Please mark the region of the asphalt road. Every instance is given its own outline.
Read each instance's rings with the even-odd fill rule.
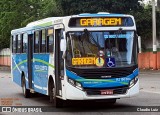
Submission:
[[[109,114],[114,115],[118,113],[116,112],[120,112],[119,115],[124,115],[133,114],[137,115],[136,111],[134,112],[129,112],[135,110],[149,108],[150,109],[155,107],[149,107],[152,106],[159,106],[158,110],[159,108],[160,110],[160,71],[141,71],[139,76],[140,82],[140,92],[138,96],[130,98],[125,98],[117,100],[116,104],[112,106],[109,105],[105,102],[82,101],[71,101],[66,103],[64,108],[56,108],[50,103],[49,102],[49,98],[46,96],[38,94],[34,94],[31,98],[24,98],[23,96],[21,87],[12,82],[12,79],[9,71],[4,71],[0,70],[0,106],[8,105],[15,106],[51,106],[47,108],[51,108],[49,109],[53,111],[52,113],[49,112],[43,113],[44,115],[53,114],[59,114],[57,115],[63,114],[67,115],[74,114],[92,115],[94,114],[98,115]],[[153,112],[141,112],[143,111],[137,113],[143,115],[144,113],[149,115],[151,114],[155,115],[156,114],[160,114],[160,111],[159,113]],[[8,113],[0,113],[0,115],[6,114]],[[21,114],[27,114],[25,113],[18,113]],[[31,113],[27,113],[31,115],[33,114]],[[18,114],[16,113],[11,113],[14,114]],[[126,111],[126,113],[123,112]]]

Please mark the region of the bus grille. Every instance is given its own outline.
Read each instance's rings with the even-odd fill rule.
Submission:
[[[77,75],[82,77],[86,79],[104,79],[117,78],[126,77],[131,74],[132,74],[134,70],[139,66],[136,65],[132,67],[116,68],[89,68],[91,69],[83,68],[77,68],[67,67],[67,69],[77,74]]]
[[[106,76],[106,77],[111,78],[116,78],[125,77],[131,74],[133,72],[129,72],[125,70],[124,71],[120,70],[122,71],[110,71],[100,70],[96,70],[94,71],[84,71],[82,72],[81,70],[81,73],[77,72],[78,75],[84,77],[82,78],[93,79],[101,79]]]

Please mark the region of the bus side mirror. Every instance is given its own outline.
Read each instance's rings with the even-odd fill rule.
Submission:
[[[63,31],[63,37],[60,42],[60,50],[64,52],[66,51],[66,41],[65,37],[66,39],[65,35],[65,31]]]
[[[61,39],[60,46],[60,50],[64,52],[66,51],[66,40],[65,39]]]

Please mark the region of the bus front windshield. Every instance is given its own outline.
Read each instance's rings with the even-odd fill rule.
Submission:
[[[136,50],[134,46],[134,39],[135,35],[134,31],[93,31],[83,30],[85,31],[73,32],[68,32],[67,35],[67,43],[66,58],[66,62],[67,66],[81,68],[96,68],[94,67],[100,68],[100,67],[104,68],[123,67],[127,67],[132,66],[136,64]]]

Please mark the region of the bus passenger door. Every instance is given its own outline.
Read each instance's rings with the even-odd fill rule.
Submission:
[[[56,25],[57,27],[61,27],[59,28],[54,27],[55,31],[55,78],[56,90],[56,94],[57,96],[61,96],[62,98],[62,81],[64,77],[64,59],[62,57],[63,52],[60,50],[60,42],[62,38],[63,40],[63,25]]]
[[[29,89],[33,89],[33,85],[32,81],[33,81],[32,69],[32,65],[33,53],[33,34],[28,34],[28,46],[27,57],[28,71],[28,83]]]

